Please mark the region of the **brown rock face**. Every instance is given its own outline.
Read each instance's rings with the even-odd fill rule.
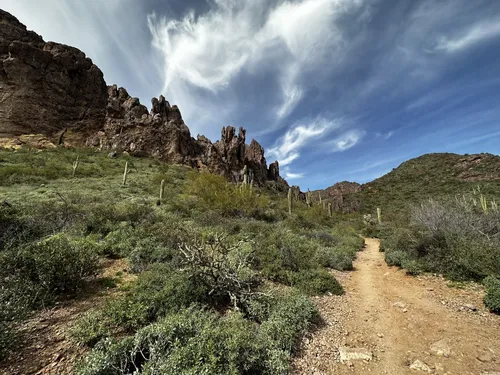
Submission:
[[[153,99],[150,112],[137,98],[131,97],[125,89],[106,85],[102,73],[83,52],[75,48],[55,43],[46,43],[39,35],[29,30],[14,17],[0,9],[0,146],[31,146],[55,144],[72,145],[82,145],[120,151],[142,156],[151,156],[173,163],[181,163],[214,173],[220,174],[235,182],[242,181],[242,169],[247,166],[250,178],[259,185],[270,179],[281,185],[287,184],[279,175],[279,167],[276,161],[268,171],[263,147],[255,140],[246,145],[246,131],[241,127],[237,135],[234,127],[226,127],[222,129],[221,139],[214,144],[204,136],[192,137],[177,106],[173,106],[162,96]]]
[[[223,127],[221,135],[221,139],[213,144],[210,140],[200,134],[196,139],[192,138],[189,129],[184,122],[177,106],[173,106],[162,96],[152,99],[152,107],[149,113],[145,106],[140,103],[138,98],[132,98],[124,88],[119,88],[115,85],[108,87],[108,96],[105,125],[102,129],[91,136],[87,140],[87,145],[101,148],[128,152],[135,155],[146,155],[156,157],[169,162],[188,164],[199,169],[223,175],[234,182],[238,182],[242,180],[241,172],[246,164],[249,172],[249,178],[260,184],[268,180],[276,181],[287,184],[279,176],[279,167],[277,162],[273,163],[272,172],[268,171],[263,147],[254,139],[248,146],[246,142],[246,131],[241,127],[237,135],[234,127]]]
[[[0,9],[0,84],[1,94],[0,117],[0,136],[18,136],[24,134],[43,134],[53,139],[64,129],[69,129],[68,140],[73,135],[75,141],[81,140],[101,127],[104,121],[107,96],[106,87],[102,73],[83,52],[75,48],[55,43],[45,43],[39,35],[29,30],[14,17]]]
[[[323,190],[312,191],[312,198],[313,202],[318,202],[321,195],[321,199],[332,204],[334,211],[347,213],[359,211],[359,204],[356,200],[348,199],[352,195],[361,191],[361,185],[354,182],[343,181],[336,184]]]

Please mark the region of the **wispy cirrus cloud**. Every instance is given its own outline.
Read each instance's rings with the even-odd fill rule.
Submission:
[[[346,132],[331,141],[328,142],[329,150],[331,152],[340,152],[345,151],[357,145],[362,139],[366,133],[365,131],[359,130],[354,129]]]
[[[242,1],[214,0],[209,11],[198,16],[193,10],[180,19],[174,19],[167,16],[160,17],[153,13],[148,16],[148,25],[153,38],[153,46],[163,54],[164,86],[163,91],[183,108],[189,108],[188,102],[193,98],[198,102],[206,100],[194,110],[184,112],[189,121],[197,121],[203,108],[214,113],[213,103],[231,89],[231,84],[243,74],[255,75],[259,72],[270,72],[280,93],[268,109],[275,112],[268,117],[277,121],[285,120],[301,101],[307,88],[303,84],[303,75],[313,70],[330,70],[335,64],[335,56],[341,56],[340,50],[349,47],[338,21],[348,12],[359,7],[364,2],[360,0],[324,0],[270,1],[264,0]],[[207,91],[201,95],[197,90]]]
[[[435,49],[439,51],[444,51],[452,53],[463,50],[483,41],[487,40],[491,38],[500,37],[500,18],[496,18],[496,19],[479,22],[467,28],[463,31],[459,32],[459,35],[449,37],[442,36],[438,38]]]
[[[279,162],[281,166],[286,166],[290,164],[299,157],[302,150],[312,142],[324,137],[330,132],[340,126],[340,122],[333,120],[329,120],[320,117],[310,121],[296,123],[293,127],[286,132],[284,136],[279,139],[274,147],[268,150],[268,155],[276,158]]]

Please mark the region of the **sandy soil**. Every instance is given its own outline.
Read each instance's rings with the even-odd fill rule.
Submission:
[[[500,316],[491,314],[484,309],[481,302],[484,292],[480,286],[470,284],[460,289],[450,286],[449,282],[440,277],[432,276],[410,277],[402,270],[388,267],[379,251],[379,241],[374,239],[366,239],[366,249],[359,254],[355,264],[355,271],[336,275],[344,286],[347,295],[340,297],[332,296],[315,299],[327,323],[303,342],[301,353],[294,363],[295,374],[412,374],[425,373],[448,374],[500,375]],[[343,347],[362,349],[357,352],[374,354],[372,360],[347,360],[341,363],[338,349]],[[418,364],[420,369],[409,369]]]

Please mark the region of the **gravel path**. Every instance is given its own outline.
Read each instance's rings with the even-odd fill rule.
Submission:
[[[450,287],[450,283],[442,278],[434,276],[410,277],[402,270],[388,267],[379,251],[379,241],[374,239],[366,239],[366,249],[359,253],[354,272],[348,273],[335,273],[346,290],[346,296],[327,296],[315,299],[326,323],[309,337],[304,339],[301,351],[294,363],[294,374],[411,374],[426,373],[468,375],[500,375],[500,317],[487,312],[481,304],[483,289],[475,284],[466,285],[461,289]]]

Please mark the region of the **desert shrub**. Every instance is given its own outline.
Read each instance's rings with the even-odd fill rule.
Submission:
[[[251,267],[254,252],[250,243],[243,241],[232,244],[222,235],[214,234],[205,239],[192,241],[181,245],[180,250],[183,256],[182,263],[191,275],[195,282],[210,290],[211,298],[216,301],[230,301],[236,307],[244,307],[246,302],[260,285],[262,281],[258,274]]]
[[[320,247],[317,252],[316,256],[319,264],[324,267],[331,268],[338,270],[345,271],[353,270],[353,260],[356,254],[353,250],[348,248],[342,247],[338,248],[330,247]]]
[[[293,353],[298,340],[312,325],[320,322],[320,316],[318,311],[314,305],[307,298],[302,295],[291,292],[278,297],[275,303],[270,305],[269,312],[262,324],[259,332],[259,336],[264,342],[268,342],[273,349],[283,351],[286,353]]]
[[[84,346],[93,346],[102,339],[111,335],[110,322],[101,310],[93,310],[85,313],[81,316],[78,319],[71,328],[69,333],[72,340],[79,345]]]
[[[411,241],[407,241],[408,255],[412,258],[416,259],[429,271],[442,273],[456,280],[480,280],[488,275],[497,275],[500,267],[500,214],[495,212],[485,213],[475,207],[464,202],[458,201],[454,204],[444,204],[430,201],[418,207],[414,208],[412,214]]]
[[[417,260],[413,259],[403,259],[401,262],[401,267],[405,269],[407,274],[415,276],[420,274],[424,271],[422,266]]]
[[[126,296],[110,301],[104,309],[105,318],[113,325],[123,328],[128,331],[132,331],[155,321],[168,313],[187,307],[194,303],[206,301],[210,290],[206,289],[203,285],[198,283],[189,273],[176,271],[167,265],[155,265],[149,270],[141,274]]]
[[[131,251],[129,256],[132,272],[138,273],[147,270],[151,265],[160,263],[171,263],[177,253],[173,248],[164,246],[153,239],[143,239],[138,241],[134,248]]]
[[[59,294],[71,294],[77,291],[83,284],[86,278],[96,275],[99,269],[97,256],[94,243],[85,239],[72,239],[62,233],[41,241],[20,247],[11,251],[6,251],[0,254],[0,276],[5,280],[14,280],[27,288],[27,293],[33,293],[33,305],[50,302]]]
[[[484,298],[484,304],[490,311],[495,313],[500,314],[500,279],[490,276],[485,278],[483,282],[486,287],[486,294]]]
[[[288,277],[289,284],[295,287],[301,291],[309,295],[322,295],[328,293],[339,295],[343,294],[343,289],[339,282],[327,271],[324,269],[313,269],[311,270],[302,270],[298,272],[290,273]]]
[[[263,322],[260,326],[246,319],[240,313],[231,313],[222,317],[216,313],[193,307],[169,315],[157,322],[141,329],[134,335],[120,340],[112,339],[105,339],[98,343],[88,356],[77,367],[77,374],[87,375],[132,373],[143,374],[173,373],[182,374],[287,374],[289,370],[289,358],[301,336],[319,317],[317,310],[307,298],[296,294],[265,297],[266,301],[259,300],[260,304],[265,306],[266,312],[261,314]]]
[[[18,282],[14,279],[9,279],[3,278],[0,282],[0,306],[3,306],[0,310],[0,359],[4,358],[17,344],[21,335],[17,328],[16,323],[26,317],[30,311],[31,307],[31,302],[32,290],[25,289],[24,285]],[[34,287],[30,285],[27,287]]]
[[[407,260],[408,256],[407,253],[402,251],[397,250],[395,251],[385,251],[385,259],[386,263],[390,266],[396,266],[401,267],[403,263]]]
[[[289,271],[294,272],[304,269],[316,268],[317,265],[315,257],[319,244],[286,228],[279,226],[275,226],[272,231],[260,235],[255,238],[254,246],[256,255],[256,264],[257,268],[262,270],[263,274],[270,279],[276,281],[283,282],[287,280]]]
[[[268,204],[267,196],[257,194],[247,186],[240,187],[229,183],[224,177],[213,174],[192,172],[188,174],[188,180],[186,184],[186,193],[196,198],[195,205],[199,210],[214,210],[228,216],[254,216],[258,217],[263,215],[267,208]]]

